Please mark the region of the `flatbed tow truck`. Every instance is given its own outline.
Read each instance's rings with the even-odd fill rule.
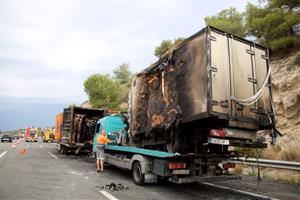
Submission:
[[[240,178],[240,176],[235,175],[231,175],[227,172],[229,167],[235,167],[232,165],[228,165],[224,162],[220,167],[220,160],[218,155],[211,154],[209,159],[203,155],[196,155],[192,153],[186,154],[172,153],[158,150],[154,150],[130,146],[123,146],[117,142],[110,143],[112,144],[107,144],[105,148],[105,162],[120,168],[126,169],[132,171],[133,181],[138,185],[142,185],[145,183],[154,183],[160,180],[167,180],[178,184],[187,183],[209,179],[227,180]],[[123,134],[123,138],[127,135],[126,131],[122,131],[125,125],[122,121],[121,116],[115,115],[107,116],[98,121],[95,130],[93,149],[94,153],[96,149],[96,139],[103,129],[108,133],[107,135],[111,140],[116,141],[117,139],[116,135]]]
[[[166,179],[169,181],[180,184],[185,183],[191,183],[197,181],[203,181],[207,179],[215,179],[222,180],[237,179],[241,176],[236,175],[216,173],[215,163],[211,163],[211,166],[206,169],[206,173],[204,173],[202,166],[207,165],[207,163],[203,163],[199,157],[198,160],[194,154],[177,154],[160,151],[131,147],[112,145],[106,145],[105,162],[106,162],[115,166],[132,171],[132,175],[134,182],[138,185],[142,185],[145,183],[154,183],[161,179]]]
[[[112,141],[118,139],[115,144],[106,145],[106,162],[122,168],[132,170],[133,178],[135,183],[141,185],[145,182],[153,182],[163,178],[178,183],[186,183],[206,179],[230,179],[234,177],[229,175],[228,168],[235,166],[225,161],[238,155],[234,148],[266,148],[265,139],[260,130],[276,139],[275,118],[275,113],[273,107],[271,84],[271,67],[269,63],[269,53],[267,48],[225,32],[214,27],[208,26],[197,33],[187,38],[161,56],[159,60],[143,70],[134,77],[130,88],[128,106],[128,118],[124,120],[117,116],[106,116],[97,121],[94,138],[104,130]]]

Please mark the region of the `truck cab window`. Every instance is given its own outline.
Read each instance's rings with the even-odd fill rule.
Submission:
[[[98,123],[96,126],[95,133],[99,133],[100,129],[100,125],[102,124]]]

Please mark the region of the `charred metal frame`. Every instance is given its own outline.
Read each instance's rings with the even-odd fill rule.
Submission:
[[[75,115],[79,114],[83,116],[87,119],[93,118],[98,119],[104,116],[104,110],[94,109],[90,109],[78,107],[73,107],[69,108],[65,108],[64,110],[62,128],[62,132],[60,144],[66,147],[71,150],[71,149],[75,150],[74,149],[86,147],[91,149],[92,145],[91,143],[93,135],[89,141],[85,138],[82,139],[88,141],[79,141],[82,140],[80,137],[80,130],[76,130],[79,131],[79,132],[76,132],[75,127],[75,123],[79,123],[75,121]],[[89,133],[85,132],[81,134],[85,135]],[[83,126],[87,126],[85,121],[83,125]]]
[[[201,112],[195,112],[191,115],[180,118],[176,118],[181,122],[175,125],[193,124],[198,123],[201,127],[202,120],[207,119],[213,121],[215,125],[209,128],[222,127],[238,127],[242,129],[247,129],[254,130],[271,128],[275,125],[270,123],[268,120],[263,120],[262,111],[258,105],[258,102],[255,108],[248,107],[246,112],[251,112],[255,114],[253,118],[243,116],[243,106],[232,100],[232,99],[216,101],[213,98],[213,90],[212,73],[218,71],[217,67],[212,66],[212,41],[216,41],[216,38],[211,35],[212,32],[226,36],[227,43],[228,61],[229,78],[227,81],[229,85],[227,86],[230,95],[234,93],[233,91],[235,86],[232,82],[234,78],[232,74],[234,70],[231,58],[233,53],[229,49],[229,40],[240,41],[242,44],[250,47],[245,49],[250,56],[252,77],[245,80],[252,83],[253,94],[257,91],[256,62],[253,49],[257,48],[263,51],[260,52],[266,52],[262,58],[266,61],[267,71],[269,70],[269,65],[268,58],[269,54],[267,49],[259,45],[254,43],[230,34],[213,27],[208,26],[185,40],[175,48],[170,50],[165,54],[155,63],[141,72],[138,76],[139,77],[143,76],[146,80],[142,80],[148,83],[147,77],[154,76],[154,74],[158,74],[158,82],[164,76],[163,71],[168,67],[173,66],[175,71],[180,65],[176,66],[175,62],[178,62],[177,58],[187,62],[183,67],[188,68],[191,64],[189,59],[194,58],[205,54],[205,60],[194,62],[202,65],[197,65],[190,70],[202,67],[203,69],[195,72],[207,74],[205,75],[200,83],[200,85],[205,78],[206,84],[206,97],[202,97],[202,92],[199,91],[201,98],[206,98],[206,110]],[[136,132],[137,136],[137,144],[142,146],[149,145],[154,145],[163,143],[163,139],[156,138],[148,139],[149,134],[145,134],[145,130],[140,130],[140,132]],[[227,112],[221,113],[213,110],[214,104],[227,109]],[[269,91],[268,95],[270,99],[269,103],[271,108],[273,108],[272,95],[271,87],[268,87]],[[189,52],[185,52],[190,48],[196,48],[195,45],[204,45],[202,39],[204,35],[205,39],[205,46],[201,46],[197,47],[199,51],[189,49]],[[274,117],[273,110],[266,115],[273,118],[272,121],[274,121]],[[145,97],[146,105],[150,105],[148,103],[150,97]],[[178,52],[187,53],[181,57],[179,56]],[[188,42],[199,38],[194,44]],[[148,117],[153,117],[149,111],[147,110]],[[150,131],[155,131],[156,127],[152,126]],[[137,106],[133,102],[131,98],[131,106]],[[185,57],[188,54],[191,58]],[[206,62],[206,67],[204,67],[204,62]],[[160,83],[159,87],[165,83]],[[178,105],[180,105],[179,100],[177,101]],[[147,123],[149,123],[149,119],[147,118]],[[133,130],[132,126],[129,130]],[[175,61],[173,59],[175,54]]]

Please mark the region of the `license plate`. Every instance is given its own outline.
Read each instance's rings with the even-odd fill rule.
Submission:
[[[208,143],[211,144],[227,145],[229,145],[229,140],[224,139],[212,138],[208,138]]]
[[[183,170],[173,170],[172,173],[175,174],[190,174],[190,170],[186,169],[181,169]]]

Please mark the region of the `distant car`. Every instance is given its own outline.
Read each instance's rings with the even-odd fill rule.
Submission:
[[[3,135],[1,138],[1,142],[12,142],[12,137],[9,135]]]
[[[14,140],[18,140],[19,138],[19,136],[13,136],[12,140],[13,139]]]

